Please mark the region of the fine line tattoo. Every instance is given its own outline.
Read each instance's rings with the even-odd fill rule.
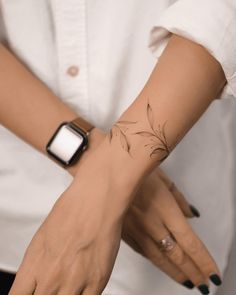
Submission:
[[[134,132],[131,134],[145,137],[150,141],[143,146],[150,148],[150,158],[157,156],[161,153],[162,154],[161,158],[156,160],[161,162],[165,160],[170,154],[171,148],[168,144],[165,130],[167,121],[162,125],[158,123],[157,128],[155,128],[153,111],[148,101],[146,110],[147,114],[147,117],[151,131],[140,131]],[[121,145],[123,149],[131,155],[130,151],[131,147],[130,138],[128,139],[126,132],[129,128],[134,126],[138,121],[128,121],[122,120],[114,124],[109,133],[109,140],[111,143],[113,136],[119,136]]]
[[[119,121],[115,124],[114,124],[109,133],[109,137],[110,143],[114,135],[116,136],[120,135],[120,141],[122,148],[126,151],[131,155],[130,152],[130,142],[129,142],[127,137],[126,132],[128,129],[128,125],[136,124],[137,122],[138,121],[132,122],[134,121],[121,121],[123,120]]]
[[[161,128],[161,124],[158,124],[157,129],[155,129],[154,124],[154,118],[153,111],[149,103],[147,103],[147,115],[148,121],[152,131],[142,131],[134,133],[134,134],[138,134],[138,135],[150,138],[151,142],[146,144],[145,145],[145,146],[149,146],[151,150],[150,155],[150,157],[157,155],[161,152],[164,152],[164,154],[159,161],[163,161],[164,160],[169,156],[170,152],[170,148],[168,145],[166,136],[165,132],[165,128],[167,121],[165,122],[164,123],[162,127]]]

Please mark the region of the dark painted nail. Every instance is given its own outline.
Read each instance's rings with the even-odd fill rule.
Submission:
[[[207,285],[203,284],[201,285],[199,285],[198,288],[201,293],[205,295],[209,294],[209,289]]]
[[[211,276],[210,274],[210,279],[212,282],[213,283],[217,286],[221,285],[222,284],[222,280],[220,278],[217,274],[212,274]]]
[[[200,212],[192,205],[189,206],[191,211],[194,216],[199,218],[200,216]]]
[[[187,280],[183,283],[182,284],[182,285],[189,289],[193,289],[195,287],[193,283],[191,282],[193,281]]]

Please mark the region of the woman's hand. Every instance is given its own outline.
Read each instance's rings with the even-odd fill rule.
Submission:
[[[54,294],[67,295],[79,294],[88,295],[100,294],[108,281],[118,251],[121,235],[121,229],[126,199],[125,194],[120,187],[113,185],[114,180],[111,172],[109,168],[108,161],[98,153],[91,154],[86,160],[86,164],[80,167],[72,184],[62,195],[55,204],[50,213],[36,233],[31,242],[26,252],[9,295],[50,295]],[[121,207],[122,200],[124,200]]]
[[[202,264],[198,269],[194,263],[190,262],[190,272],[186,272],[186,268],[179,259],[170,252],[166,255],[159,250],[155,242],[163,238],[163,228],[166,228],[165,219],[172,213],[171,222],[175,224],[179,216],[182,223],[187,226],[189,231],[188,236],[195,236],[193,241],[198,240],[192,231],[183,215],[187,217],[199,217],[199,213],[194,207],[189,206],[182,194],[160,168],[156,168],[143,184],[137,194],[132,204],[124,221],[123,232],[123,239],[135,250],[142,254],[176,281],[190,287],[199,286],[206,289],[202,284],[208,283],[206,271],[202,270]],[[217,267],[209,254],[205,249],[203,245],[201,245],[199,254],[206,258],[209,262],[209,266],[212,270],[207,272],[213,274],[214,272],[218,273]],[[94,138],[92,142],[94,143],[90,150],[91,151],[95,150],[105,137],[105,133],[96,129],[92,135]],[[215,278],[215,283],[219,285],[220,281]],[[165,215],[163,219],[160,213],[159,210]],[[173,209],[167,206],[171,202]],[[186,253],[192,249],[182,250]]]
[[[148,259],[163,271],[176,281],[189,288],[197,286],[203,294],[208,294],[208,277],[217,285],[221,284],[218,267],[204,245],[192,230],[185,217],[193,217],[194,215],[199,218],[199,212],[193,207],[188,205],[183,195],[168,178],[163,171],[158,168],[148,177],[139,190],[125,218],[122,234],[123,239],[135,250]],[[159,242],[169,236],[171,237],[169,246],[165,247]]]

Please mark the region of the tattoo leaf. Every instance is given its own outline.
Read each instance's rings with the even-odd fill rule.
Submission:
[[[147,114],[149,123],[152,129],[154,129],[154,125],[153,127],[154,123],[154,118],[152,109],[149,103],[148,102],[147,109]]]
[[[158,153],[160,151],[165,151],[166,153],[166,149],[161,147],[157,147],[159,148],[155,148],[153,151],[153,153]]]
[[[167,121],[163,124],[162,128],[162,132],[165,142],[167,142],[166,136],[165,133],[165,126],[167,122]]]
[[[165,151],[163,152],[167,152],[165,148],[159,147],[157,148],[156,148],[151,152],[150,157],[153,155],[158,154],[161,150],[161,152]],[[166,155],[165,157],[167,157]]]
[[[122,146],[125,151],[129,152],[130,148],[130,146],[128,142],[126,137],[123,132],[120,131],[120,141]]]
[[[137,121],[133,122],[134,121],[126,121],[122,120],[124,121],[119,121],[115,124],[123,124],[121,125],[125,124],[123,125],[129,124],[133,124],[137,123]]]
[[[147,137],[155,136],[156,135],[152,133],[147,131],[139,131],[141,132],[137,132],[134,134],[138,134],[142,136]]]
[[[109,132],[109,142],[111,142],[113,136],[112,127]]]

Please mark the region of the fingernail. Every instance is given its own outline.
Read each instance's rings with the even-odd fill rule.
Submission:
[[[201,285],[199,285],[198,288],[201,293],[205,295],[209,294],[209,289],[207,285],[203,284]]]
[[[199,218],[200,217],[200,213],[193,205],[189,205],[191,211],[194,216]]]
[[[210,274],[210,279],[212,282],[213,283],[217,286],[221,285],[222,283],[222,281],[220,277],[216,274],[212,274],[211,276]]]
[[[189,289],[193,289],[195,287],[193,283],[191,282],[193,281],[187,280],[183,283],[182,284],[182,285]]]

